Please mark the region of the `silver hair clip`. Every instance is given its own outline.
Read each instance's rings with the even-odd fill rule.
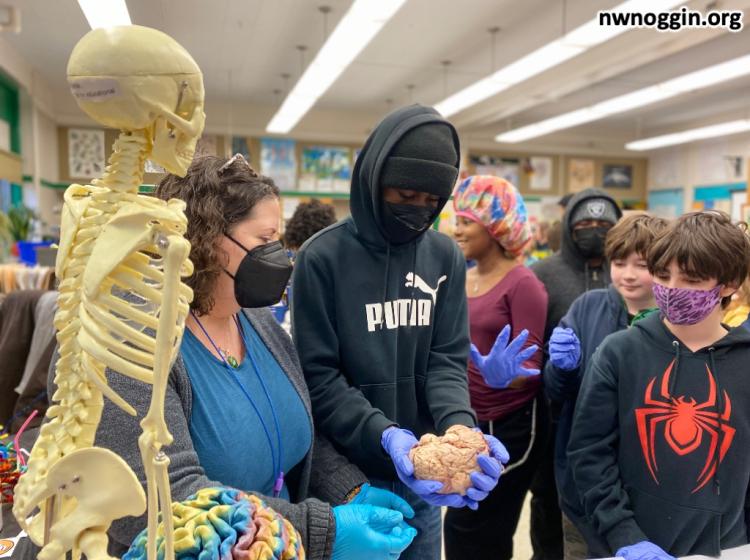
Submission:
[[[243,162],[247,167],[253,176],[257,176],[257,172],[252,168],[245,158],[241,153],[237,153],[229,159],[226,163],[222,165],[218,171],[218,174],[221,175],[231,166],[236,162],[239,161]]]

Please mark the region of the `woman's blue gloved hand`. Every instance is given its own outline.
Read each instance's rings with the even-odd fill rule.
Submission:
[[[481,355],[475,345],[471,343],[470,352],[470,357],[482,375],[488,385],[493,388],[500,389],[507,388],[513,380],[519,377],[539,376],[540,370],[523,367],[523,363],[534,355],[538,349],[537,345],[532,345],[527,348],[523,348],[529,334],[525,328],[513,341],[509,342],[511,331],[510,325],[506,325],[498,336],[489,354],[485,356]]]
[[[405,523],[402,514],[398,511],[365,504],[348,504],[334,507],[333,512],[336,527],[332,555],[332,560],[392,560],[397,558],[411,543],[417,534],[416,530]]]
[[[648,541],[642,541],[636,544],[620,548],[616,553],[616,557],[620,557],[626,560],[678,560],[658,546]]]
[[[579,367],[581,358],[581,346],[578,337],[573,329],[562,327],[556,327],[551,335],[549,345],[549,354],[550,360],[554,366],[561,370],[566,371],[574,370]]]
[[[403,499],[392,492],[383,489],[372,487],[369,483],[365,483],[350,503],[353,504],[364,504],[376,506],[394,510],[400,512],[405,518],[410,519],[414,517],[414,512],[411,506]]]

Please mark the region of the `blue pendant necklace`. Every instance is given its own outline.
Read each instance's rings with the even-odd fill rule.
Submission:
[[[278,462],[274,450],[273,441],[266,423],[253,399],[240,380],[237,374],[237,369],[240,365],[239,361],[226,351],[221,350],[215,343],[192,309],[191,314],[198,325],[221,359],[229,376],[234,380],[253,408],[260,421],[271,451],[272,466],[275,479],[273,490],[273,497],[279,497],[284,484],[284,473],[281,469],[282,456],[282,442],[278,418],[271,398],[253,355],[249,350],[245,341],[244,332],[236,313],[233,318],[238,328],[246,354],[252,365],[270,407],[275,427],[278,452]]]

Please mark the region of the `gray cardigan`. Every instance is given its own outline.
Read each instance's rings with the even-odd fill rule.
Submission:
[[[349,492],[367,480],[361,471],[340,455],[326,439],[312,431],[314,435],[312,447],[301,463],[286,476],[292,502],[261,495],[267,504],[289,520],[301,534],[307,558],[314,560],[330,559],[335,531],[331,504],[341,504]],[[179,355],[171,371],[165,399],[165,418],[174,440],[165,450],[170,459],[169,474],[173,501],[181,501],[202,488],[225,485],[207,478],[192,443],[189,428],[192,406],[192,387],[182,359]],[[95,445],[111,449],[130,465],[145,488],[145,479],[137,440],[141,432],[140,422],[148,408],[151,394],[150,386],[108,370],[107,374],[109,386],[136,409],[137,417],[131,417],[106,399]],[[243,312],[289,378],[305,406],[312,430],[313,424],[309,394],[292,341],[267,309],[248,309]],[[110,554],[122,556],[136,535],[147,525],[145,515],[138,518],[129,517],[115,522],[110,529]]]

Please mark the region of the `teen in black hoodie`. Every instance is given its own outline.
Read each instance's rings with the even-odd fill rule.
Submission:
[[[691,554],[719,555],[719,551],[748,543],[747,518],[750,457],[747,452],[750,441],[750,388],[746,376],[750,355],[750,333],[742,328],[729,329],[721,324],[722,309],[750,269],[750,243],[745,232],[733,225],[726,213],[704,212],[680,216],[657,240],[649,253],[648,266],[655,279],[654,292],[661,313],[649,316],[630,329],[607,337],[595,354],[583,379],[567,453],[579,495],[596,534],[587,536],[592,556],[620,555],[628,560],[664,560]]]
[[[417,438],[426,433],[439,433],[456,424],[474,427],[477,421],[469,402],[466,372],[469,344],[464,257],[453,240],[429,228],[450,196],[458,174],[459,146],[455,129],[432,108],[414,105],[391,112],[373,131],[359,155],[353,172],[350,205],[352,216],[314,235],[297,254],[293,279],[292,326],[295,341],[309,388],[316,424],[346,456],[378,484],[399,493],[413,505],[417,515],[409,523],[419,530],[419,536],[401,558],[440,559],[440,509],[428,505],[399,483],[393,461],[381,446],[382,433],[395,424],[412,431]],[[406,189],[428,202],[418,207],[408,199],[392,205],[386,198],[392,189]]]

